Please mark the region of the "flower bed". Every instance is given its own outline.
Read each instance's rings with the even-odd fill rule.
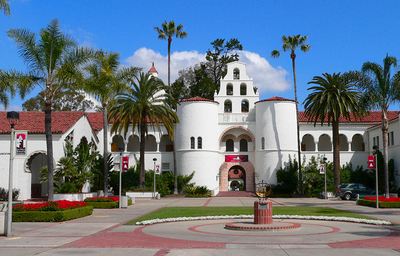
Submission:
[[[379,203],[379,207],[382,208],[400,208],[400,198],[396,198],[394,197],[388,198],[381,196],[378,197]],[[366,196],[362,199],[357,200],[357,204],[359,205],[371,207],[376,207],[376,197],[374,196]]]
[[[13,221],[18,222],[59,222],[78,218],[90,215],[92,214],[93,208],[92,206],[88,206],[85,202],[60,200],[62,201],[53,201],[40,203],[20,204],[13,206]]]
[[[85,201],[88,205],[93,206],[93,208],[104,209],[117,208],[119,204],[119,196],[110,196],[108,197],[96,197],[86,198]],[[130,198],[128,198],[128,206],[131,205],[132,205],[132,199]]]

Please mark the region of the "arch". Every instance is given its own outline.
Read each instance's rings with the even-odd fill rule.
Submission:
[[[351,146],[351,150],[354,151],[365,151],[365,144],[363,138],[364,137],[360,134],[355,134],[352,138]]]
[[[245,172],[245,190],[254,192],[255,190],[255,170],[253,164],[250,162],[225,162],[220,166],[219,171],[219,190],[222,191],[228,191],[229,189],[229,171],[232,167],[236,166],[240,166]],[[234,167],[237,168],[239,167]]]
[[[247,85],[245,83],[241,83],[243,84],[240,84],[240,95],[247,95]]]
[[[118,152],[125,151],[125,143],[123,137],[120,135],[114,135],[112,139],[111,150],[111,152]]]
[[[157,150],[157,145],[156,138],[152,135],[147,135],[145,139],[145,151],[152,152],[156,152]]]
[[[243,167],[239,165],[235,165],[231,167],[228,172],[228,190],[233,191],[246,191],[246,173]]]
[[[318,150],[321,151],[332,151],[332,145],[330,136],[326,134],[322,134],[319,138],[318,145]]]
[[[224,105],[224,112],[227,113],[231,113],[232,111],[232,104],[231,100],[225,100]]]
[[[139,137],[136,135],[132,135],[128,137],[127,151],[130,152],[139,152],[140,150],[140,144]]]
[[[343,134],[339,134],[339,150],[342,151],[348,151],[349,149],[348,141],[346,136]]]
[[[241,105],[241,111],[242,113],[246,113],[249,112],[249,104],[248,100],[242,100]]]
[[[255,138],[253,134],[249,129],[239,125],[235,126],[232,126],[225,129],[221,134],[219,138],[219,141],[222,141],[222,138],[224,138],[228,135],[231,135],[231,132],[235,130],[236,129],[240,130],[240,133],[248,135],[251,139],[251,141],[255,141]]]
[[[240,142],[240,152],[248,152],[248,141],[245,139],[241,139]]]
[[[315,151],[315,143],[314,138],[311,134],[307,134],[303,136],[301,144],[301,150],[304,151]]]
[[[47,190],[47,186],[46,182],[42,183],[40,179],[41,175],[41,171],[42,169],[47,167],[47,157],[46,152],[42,151],[38,151],[33,153],[28,157],[25,165],[27,171],[28,169],[31,174],[31,193],[30,197],[33,198],[40,198],[45,194]]]
[[[225,143],[226,143],[226,152],[234,152],[234,141],[231,139],[227,139]]]
[[[239,80],[240,78],[240,70],[238,68],[234,68],[233,73],[233,79],[235,80]]]
[[[248,142],[252,142],[252,138],[247,134],[242,134],[238,136],[238,140],[244,139],[248,141]]]
[[[160,140],[159,149],[160,152],[172,152],[173,150],[173,144],[168,135],[162,135]]]
[[[229,95],[233,95],[233,85],[230,83],[229,82],[226,86],[226,94]]]
[[[261,149],[264,150],[265,148],[265,137],[262,137],[261,140]]]
[[[197,140],[197,149],[202,149],[202,137],[198,137]]]
[[[195,149],[195,139],[196,138],[192,137],[190,139],[190,147],[191,149]]]

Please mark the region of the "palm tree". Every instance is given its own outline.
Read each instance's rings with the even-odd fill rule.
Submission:
[[[298,35],[288,36],[282,36],[282,48],[284,52],[290,51],[290,56],[292,63],[293,78],[294,90],[294,94],[296,106],[297,124],[297,132],[298,152],[298,156],[299,166],[298,164],[299,172],[299,190],[301,194],[303,191],[301,163],[300,139],[299,127],[298,104],[297,91],[296,68],[296,51],[299,47],[302,52],[308,52],[310,48],[310,45],[306,43],[307,39],[307,36],[303,36],[299,34]],[[280,56],[280,52],[278,50],[274,50],[270,53],[272,57],[276,58]]]
[[[354,73],[343,73],[345,74],[335,73],[331,74],[325,73],[320,76],[314,76],[312,80],[307,84],[313,84],[315,85],[307,89],[313,92],[311,92],[304,101],[305,110],[305,114],[309,117],[310,121],[314,121],[314,126],[318,121],[322,125],[325,123],[332,125],[333,143],[333,158],[334,180],[335,189],[339,187],[340,181],[340,163],[339,140],[339,118],[342,117],[349,119],[353,116],[358,117],[363,114],[362,108],[360,106],[359,102],[361,98],[361,94],[358,90],[358,76]]]
[[[171,139],[173,138],[175,124],[178,122],[178,118],[176,114],[166,103],[166,98],[163,92],[164,86],[162,81],[146,73],[140,72],[140,74],[135,76],[130,82],[131,86],[126,92],[117,95],[115,101],[111,107],[109,112],[109,116],[113,121],[111,129],[111,133],[119,133],[123,132],[126,135],[129,126],[132,125],[132,131],[134,131],[137,126],[140,134],[140,156],[139,160],[140,164],[140,186],[144,188],[145,176],[145,161],[144,157],[145,147],[145,137],[148,132],[149,127],[160,129],[162,124],[165,127]]]
[[[9,102],[9,98],[8,94],[9,92],[11,96],[13,96],[15,95],[15,87],[10,79],[9,74],[0,70],[0,104],[2,104],[6,110],[7,106],[8,107]]]
[[[101,104],[100,109],[103,113],[103,174],[104,178],[103,189],[106,196],[108,192],[108,163],[107,165],[108,157],[108,115],[107,110],[111,102],[117,94],[127,88],[125,81],[127,77],[131,77],[140,70],[137,68],[127,68],[119,69],[119,55],[116,53],[107,53],[100,51],[95,54],[95,57],[92,63],[85,67],[85,69],[87,76],[83,82],[83,89],[89,94],[94,96]]]
[[[176,38],[184,38],[187,36],[187,32],[183,31],[183,26],[184,25],[180,24],[177,26],[175,26],[175,22],[173,21],[168,21],[170,22],[164,21],[166,22],[162,23],[161,27],[157,27],[153,28],[156,30],[159,39],[166,40],[168,41],[168,86],[170,86],[170,55],[171,49],[172,39],[175,35]]]
[[[362,66],[362,71],[365,76],[366,80],[362,83],[361,87],[363,91],[363,103],[370,109],[380,109],[382,118],[381,125],[383,141],[384,169],[384,179],[385,189],[384,189],[386,197],[389,197],[389,185],[388,162],[388,117],[387,117],[389,106],[394,102],[399,100],[400,93],[400,71],[396,72],[392,77],[391,74],[392,67],[397,67],[397,58],[390,56],[386,56],[383,61],[383,66],[372,62],[365,62]]]
[[[4,12],[3,13],[6,15],[9,15],[10,13],[10,8],[8,2],[8,0],[0,0],[0,10]]]
[[[176,27],[174,21],[168,21],[170,22],[164,21],[166,22],[162,23],[161,27],[156,27],[154,28],[156,31],[159,39],[166,40],[168,41],[168,86],[170,86],[170,56],[172,39],[175,35],[176,38],[184,38],[187,36],[187,32],[183,31],[183,26],[184,25],[180,24]],[[178,194],[177,184],[177,180],[176,159],[176,155],[175,146],[173,150],[174,173],[174,194]]]
[[[52,201],[54,192],[53,179],[53,172],[54,168],[53,163],[52,124],[52,114],[53,99],[62,89],[67,87],[74,88],[76,85],[77,78],[81,76],[81,66],[93,55],[90,50],[82,48],[77,48],[76,43],[66,35],[61,32],[58,21],[53,19],[48,26],[40,31],[38,41],[34,33],[24,29],[12,29],[8,31],[8,35],[15,41],[18,47],[20,55],[27,64],[28,72],[24,73],[12,71],[3,73],[7,80],[3,82],[10,86],[18,86],[23,92],[27,92],[38,86],[43,90],[45,104],[44,108],[45,116],[45,127],[47,154],[48,184],[48,199]]]

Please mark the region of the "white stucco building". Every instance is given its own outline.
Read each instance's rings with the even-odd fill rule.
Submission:
[[[254,191],[255,183],[262,180],[276,184],[276,171],[287,163],[290,158],[297,158],[296,111],[294,100],[277,97],[261,100],[252,80],[247,74],[245,65],[239,61],[228,64],[226,77],[222,78],[219,92],[214,94],[214,101],[197,97],[182,100],[176,111],[180,120],[176,127],[175,136],[176,161],[178,174],[189,174],[195,171],[194,181],[198,185],[205,185],[216,194],[220,191],[227,191],[236,189]],[[44,117],[42,113],[23,112],[19,123],[16,128],[22,130],[28,130],[29,134],[26,156],[17,156],[15,160],[15,187],[21,190],[21,199],[45,195],[46,187],[38,182],[38,169],[45,164],[44,156],[46,148],[44,129]],[[382,136],[379,124],[381,116],[379,112],[372,112],[362,119],[341,120],[340,131],[341,165],[350,162],[355,166],[360,165],[366,166],[367,155],[371,153],[373,145],[382,146]],[[54,112],[53,117],[54,160],[56,163],[63,154],[63,144],[66,139],[72,139],[76,146],[84,135],[88,140],[96,143],[98,149],[101,153],[103,146],[102,113]],[[330,126],[309,123],[304,113],[299,113],[302,161],[307,161],[313,156],[317,157],[324,156],[332,162],[332,134]],[[146,169],[153,169],[153,158],[157,158],[156,164],[163,171],[173,171],[173,145],[162,127],[161,131],[150,129],[146,139],[146,150],[145,159]],[[122,135],[109,134],[108,150],[114,152],[115,160],[119,162],[118,148],[124,148],[124,155],[129,155],[131,167],[139,160],[139,139],[138,132],[129,130],[125,139]],[[399,111],[390,111],[389,116],[389,158],[395,159],[395,175],[399,181],[400,153],[400,126]],[[9,127],[3,111],[0,115],[0,147],[2,152],[9,152]],[[0,155],[0,187],[7,187],[9,155]],[[157,74],[154,64],[149,72]]]

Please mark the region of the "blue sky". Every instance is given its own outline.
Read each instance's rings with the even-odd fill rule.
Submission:
[[[183,1],[99,0],[10,0],[12,16],[0,15],[0,69],[9,69],[24,70],[25,66],[18,54],[14,43],[6,35],[6,31],[11,28],[26,28],[36,32],[47,25],[54,17],[60,21],[62,29],[83,45],[120,53],[122,63],[140,65],[148,69],[152,60],[162,62],[167,52],[165,41],[158,40],[153,28],[168,19],[183,24],[188,36],[185,40],[173,40],[173,51],[175,51],[176,69],[187,66],[199,59],[210,46],[210,42],[217,38],[238,38],[246,49],[245,60],[253,60],[250,76],[254,77],[261,90],[261,99],[277,95],[293,99],[291,66],[288,54],[282,54],[280,58],[274,59],[270,57],[271,50],[281,47],[281,35],[301,34],[308,35],[312,50],[306,54],[298,53],[297,64],[299,98],[301,103],[307,95],[308,81],[324,72],[342,72],[361,68],[362,62],[371,61],[380,63],[387,53],[400,58],[400,17],[397,13],[400,9],[400,1],[344,0],[297,1],[293,0],[282,1],[278,0],[220,1],[215,0]],[[12,108],[18,108],[21,104],[19,97],[11,100]],[[163,64],[159,62],[158,68],[163,70]]]

